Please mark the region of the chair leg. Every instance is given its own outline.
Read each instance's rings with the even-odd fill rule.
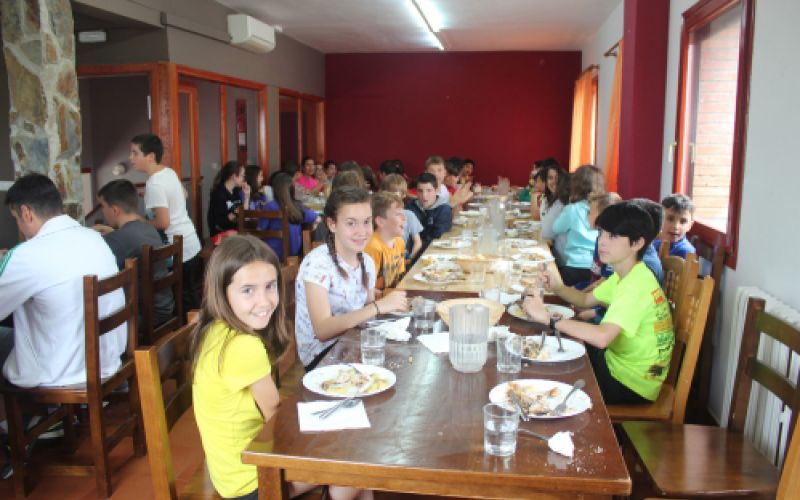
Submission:
[[[108,452],[105,442],[105,425],[103,414],[102,400],[95,402],[88,403],[90,433],[91,437],[92,451],[98,497],[105,498],[110,497],[112,492],[111,481],[108,459]]]
[[[146,453],[146,446],[144,432],[142,412],[138,386],[138,378],[135,374],[128,379],[129,389],[129,403],[131,411],[135,414],[136,422],[132,437],[133,441],[133,450],[135,456],[144,456]]]
[[[69,454],[74,453],[77,449],[78,443],[75,426],[75,405],[66,405],[66,416],[63,421],[64,431],[64,448]]]
[[[12,478],[15,494],[17,498],[23,498],[27,496],[30,491],[30,484],[25,463],[27,458],[26,445],[26,431],[23,419],[21,406],[17,396],[10,394],[5,394],[4,398],[7,417],[9,437],[9,442],[11,450],[11,462],[13,469],[13,474]]]

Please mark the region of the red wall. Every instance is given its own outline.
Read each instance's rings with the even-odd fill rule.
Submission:
[[[352,159],[377,169],[382,160],[397,158],[403,161],[409,174],[414,175],[421,171],[429,154],[475,159],[477,180],[486,183],[496,181],[498,175],[506,175],[516,184],[527,181],[533,160],[553,156],[565,166],[568,162],[574,81],[581,71],[581,53],[575,52],[428,53],[388,54],[326,54],[326,149],[328,157],[339,162]]]

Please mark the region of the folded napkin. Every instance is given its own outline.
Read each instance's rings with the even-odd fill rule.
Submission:
[[[436,332],[438,333],[419,335],[417,338],[422,344],[434,353],[449,353],[449,332]]]
[[[314,415],[313,412],[327,409],[341,402],[338,400],[326,400],[324,401],[298,402],[298,415],[300,431],[305,432],[336,431],[334,430],[367,428],[371,427],[363,402],[359,400],[355,406],[349,408],[345,407],[340,408],[326,419],[320,419],[318,415]]]
[[[411,335],[407,330],[411,320],[410,316],[393,321],[389,321],[380,324],[373,328],[385,332],[387,340],[392,340],[405,342],[410,339]]]

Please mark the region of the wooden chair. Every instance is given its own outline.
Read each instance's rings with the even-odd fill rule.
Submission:
[[[147,298],[141,302],[142,306],[141,317],[142,321],[141,330],[145,345],[152,345],[158,339],[167,333],[176,329],[185,324],[185,317],[183,307],[183,277],[182,268],[183,244],[181,235],[175,235],[172,244],[156,249],[149,245],[144,245],[141,252],[140,265],[142,296]],[[174,305],[173,316],[168,320],[158,325],[155,324],[153,296],[158,292],[170,288],[174,298]],[[155,270],[160,262],[166,266],[171,258],[172,266],[171,270],[165,275],[159,278],[155,278]]]
[[[290,248],[289,223],[287,215],[284,211],[267,211],[245,210],[239,210],[238,215],[238,232],[241,234],[250,234],[260,239],[275,238],[282,240],[283,256],[282,264],[286,262],[290,254]],[[276,219],[281,221],[281,230],[262,230],[258,229],[258,222],[262,219]]]
[[[676,320],[675,339],[669,371],[656,402],[649,405],[608,405],[607,410],[613,421],[618,422],[630,420],[667,421],[677,424],[683,423],[697,360],[704,334],[714,285],[713,277],[692,281],[686,297],[687,305],[681,309],[681,314]]]
[[[75,439],[73,425],[74,405],[86,405],[88,409],[88,422],[91,440],[92,466],[70,464],[63,467],[50,467],[45,470],[73,475],[80,471],[90,470],[95,474],[98,497],[108,497],[112,494],[109,452],[127,436],[132,436],[135,456],[144,455],[144,442],[136,374],[134,367],[133,355],[137,340],[137,271],[135,259],[127,259],[123,271],[101,281],[95,276],[84,276],[85,344],[86,384],[56,387],[21,388],[7,384],[2,388],[8,420],[15,495],[25,497],[30,490],[30,475],[26,461],[26,447],[58,420],[63,420],[68,451],[75,451]],[[127,321],[127,343],[119,371],[105,380],[101,380],[100,349],[100,337]],[[130,406],[123,421],[116,426],[107,421],[102,403],[126,381],[128,385],[127,398]],[[98,298],[115,290],[125,290],[125,306],[105,319],[100,319]],[[23,413],[30,415],[31,405],[61,405],[57,411],[45,417],[38,425],[26,431],[23,421]]]
[[[663,260],[664,258],[669,256],[670,244],[667,240],[662,240],[659,247],[658,252],[659,259]]]
[[[282,296],[285,304],[286,312],[287,327],[292,331],[294,330],[294,325],[296,305],[295,284],[299,269],[299,264],[294,263],[281,266],[281,272],[284,288],[284,292]],[[281,386],[283,382],[283,377],[286,372],[293,368],[296,363],[300,363],[297,357],[296,345],[293,343],[288,347],[288,351],[279,363],[273,363],[273,378],[277,386]]]
[[[764,311],[764,300],[755,298],[750,298],[738,364],[728,428],[693,425],[678,425],[654,422],[626,422],[621,425],[632,449],[636,463],[629,469],[633,472],[642,471],[659,496],[684,498],[721,497],[754,497],[773,498],[778,490],[779,470],[760,453],[743,435],[748,404],[753,380],[777,396],[792,412],[788,428],[788,437],[794,448],[788,451],[797,453],[793,435],[800,405],[800,384],[757,360],[757,355],[761,332],[786,345],[795,353],[800,352],[800,331]],[[796,455],[788,453],[787,464],[793,470],[797,468]],[[790,490],[790,495],[797,495],[796,490]]]
[[[676,256],[668,256],[661,259],[664,276],[664,282],[663,286],[665,294],[670,303],[673,318],[673,322],[677,327],[677,318],[680,316],[686,294],[691,287],[691,283],[698,279],[698,263],[695,254],[689,254],[686,259]]]
[[[137,349],[135,353],[136,370],[140,381],[139,386],[148,456],[155,499],[159,500],[194,499],[215,499],[220,498],[208,480],[204,466],[198,469],[179,497],[177,493],[175,472],[169,437],[169,431],[178,420],[192,405],[192,382],[190,372],[191,362],[189,349],[191,334],[196,324],[195,314],[189,313],[193,317],[191,321],[157,340],[153,346]],[[174,380],[174,387],[165,400],[164,382],[170,379]]]
[[[701,257],[710,263],[710,276],[716,281],[710,304],[710,317],[707,323],[702,346],[700,352],[698,374],[695,384],[695,389],[692,393],[695,403],[690,413],[697,420],[709,421],[706,405],[709,398],[713,352],[713,334],[715,327],[715,318],[720,298],[720,285],[725,263],[725,245],[719,238],[713,244],[709,244],[695,235],[691,237],[691,242],[695,247],[697,256]]]

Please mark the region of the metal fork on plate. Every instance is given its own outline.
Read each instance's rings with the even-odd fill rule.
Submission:
[[[583,388],[585,385],[585,379],[578,379],[573,385],[571,389],[560,403],[556,407],[551,410],[551,414],[558,416],[563,415],[567,407],[567,402],[572,395],[578,390]]]

